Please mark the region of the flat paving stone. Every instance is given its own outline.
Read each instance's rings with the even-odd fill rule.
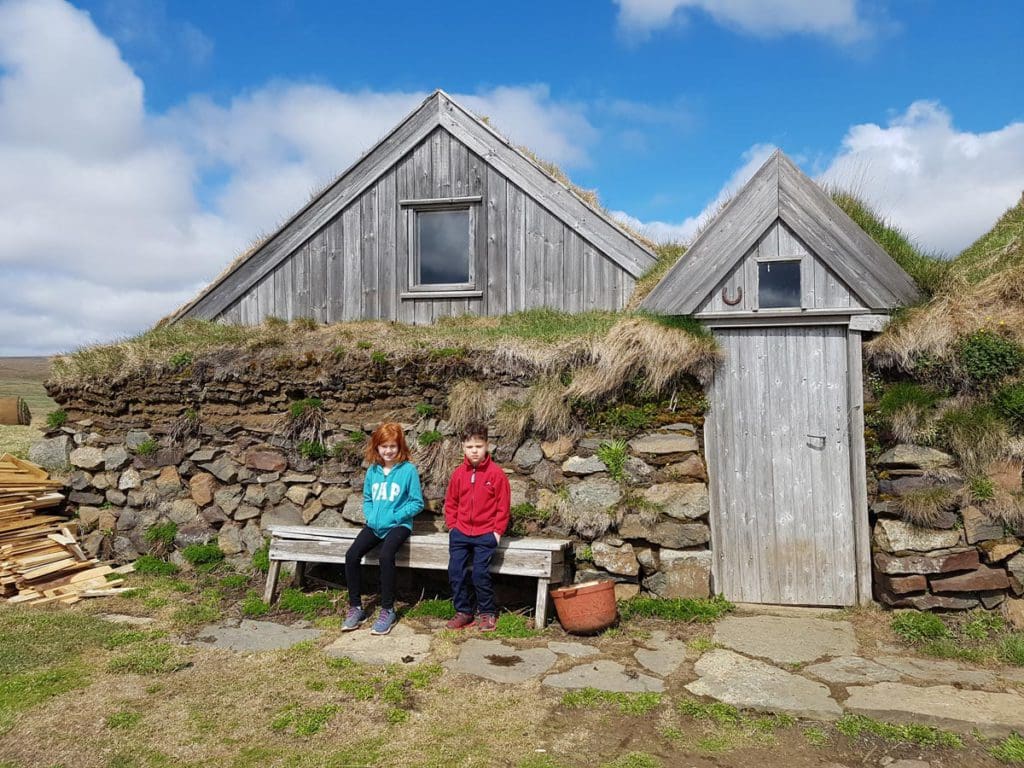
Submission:
[[[900,680],[900,674],[895,670],[870,660],[855,656],[845,656],[804,668],[802,672],[830,683],[847,684],[862,684]]]
[[[273,622],[244,619],[238,622],[223,623],[209,626],[200,631],[195,642],[229,650],[248,652],[256,652],[278,650],[288,648],[300,642],[319,638],[324,632],[318,629],[286,626]]]
[[[548,643],[547,647],[556,654],[567,655],[573,658],[581,658],[594,655],[598,655],[601,652],[595,647],[581,643],[571,642],[558,642],[554,641]]]
[[[662,692],[665,686],[660,679],[633,671],[629,671],[621,664],[608,660],[601,660],[576,666],[564,673],[549,676],[543,679],[543,684],[554,688],[571,689],[593,688],[604,691],[629,693],[652,692]]]
[[[684,642],[674,639],[669,639],[666,632],[657,630],[651,633],[651,637],[644,642],[645,647],[637,650],[633,655],[637,662],[654,674],[664,677],[676,672],[683,662],[687,660],[687,649]]]
[[[135,626],[147,626],[154,623],[155,619],[148,617],[143,617],[121,614],[100,614],[99,618],[114,623]]]
[[[540,676],[553,666],[557,659],[556,653],[546,648],[518,649],[495,640],[470,639],[462,645],[458,657],[444,664],[452,671],[468,674],[503,683],[518,683]]]
[[[718,623],[713,639],[717,643],[747,655],[766,658],[778,663],[806,663],[825,657],[854,656],[857,650],[857,641],[851,624],[846,621],[834,621],[818,618],[806,618],[766,616],[727,617]]]
[[[843,704],[847,711],[885,720],[921,723],[964,731],[977,730],[985,736],[1001,737],[1013,732],[1024,732],[1024,697],[1014,693],[998,693],[958,689],[948,685],[922,687],[886,682],[868,686],[853,686],[848,689],[849,696]]]
[[[717,649],[706,653],[695,663],[695,671],[700,678],[684,687],[697,696],[706,696],[742,708],[787,713],[803,717],[830,720],[842,715],[841,707],[830,697],[829,689],[823,685],[764,663],[724,649]]]
[[[359,663],[370,664],[419,663],[429,655],[431,635],[419,634],[406,624],[398,622],[387,635],[380,636],[372,635],[367,625],[357,630],[343,633],[332,643],[323,650],[326,655],[337,658],[345,657]]]
[[[878,663],[910,678],[943,684],[957,684],[971,686],[994,686],[996,682],[996,674],[991,671],[966,667],[956,662],[947,660],[932,660],[912,658],[903,656],[881,656],[876,659]]]

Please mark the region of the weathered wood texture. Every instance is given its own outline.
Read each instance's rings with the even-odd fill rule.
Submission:
[[[542,627],[548,614],[548,588],[551,583],[561,584],[567,577],[567,554],[572,543],[567,540],[505,536],[501,541],[491,561],[490,572],[497,574],[534,577],[538,580],[535,610],[535,624]],[[271,540],[269,551],[270,566],[264,594],[266,602],[272,602],[282,561],[344,564],[347,551],[360,529],[289,526],[270,526]],[[396,553],[396,566],[433,570],[447,570],[449,558],[448,536],[444,534],[414,534]],[[371,552],[361,561],[368,565],[378,565],[375,552]]]
[[[920,294],[910,277],[811,180],[778,150],[698,237],[684,257],[675,264],[641,304],[641,308],[666,314],[692,314],[710,301],[719,303],[721,287],[735,287],[727,281],[743,279],[745,308],[729,307],[730,311],[751,311],[756,292],[749,287],[750,255],[775,228],[774,242],[766,247],[809,251],[824,268],[806,262],[804,289],[805,308],[842,308],[829,302],[841,300],[844,293],[851,295],[849,308],[888,309],[915,301]],[[785,225],[785,231],[774,227],[779,220]],[[720,311],[708,306],[704,311]]]
[[[271,315],[282,318],[309,317],[328,323],[358,319],[380,319],[422,324],[447,316],[465,314],[500,315],[536,307],[547,307],[567,311],[623,308],[635,284],[635,278],[443,129],[436,130],[307,242],[244,293],[221,318],[254,325]],[[448,197],[457,194],[483,198],[473,211],[476,223],[474,241],[476,295],[416,299],[404,297],[410,291],[409,243],[415,211],[399,201]]]
[[[727,598],[742,602],[806,605],[852,605],[857,599],[857,574],[852,501],[847,385],[847,330],[840,326],[716,330],[716,336],[724,350],[724,362],[716,372],[712,391],[707,454],[711,485],[716,586]]]
[[[622,308],[636,279],[656,261],[652,252],[598,209],[587,204],[483,122],[438,90],[280,229],[173,315],[172,322],[188,317],[255,323],[272,314],[283,318],[310,317],[324,321],[377,318],[425,323],[439,317],[467,312],[496,315],[532,306]],[[408,289],[410,236],[413,209],[401,202],[467,197],[480,196],[474,211],[476,295],[401,298]],[[539,266],[540,297],[526,289],[527,269]],[[581,251],[579,240],[601,258],[593,266]],[[574,282],[567,291],[556,290],[568,274]]]
[[[864,305],[823,261],[812,254],[794,233],[781,220],[776,220],[749,250],[728,276],[717,285],[697,310],[697,314],[708,312],[749,312],[760,309],[758,305],[758,266],[760,262],[776,260],[800,260],[802,293],[800,309],[863,309]],[[731,301],[738,299],[736,304],[726,303],[726,297]]]

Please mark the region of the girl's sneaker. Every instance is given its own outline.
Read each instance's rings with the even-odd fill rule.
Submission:
[[[397,615],[394,609],[381,608],[378,616],[371,629],[371,634],[376,635],[385,635],[389,633],[397,620]]]
[[[342,625],[342,631],[351,631],[356,629],[366,620],[366,612],[360,607],[349,607]]]

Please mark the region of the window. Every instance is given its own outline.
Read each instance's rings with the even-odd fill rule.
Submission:
[[[473,283],[471,265],[470,210],[466,208],[457,210],[418,210],[414,213],[416,220],[416,242],[414,272],[414,284],[422,286],[471,287]]]
[[[405,211],[408,236],[408,290],[400,294],[403,300],[431,298],[480,298],[483,292],[478,289],[475,263],[478,248],[476,234],[478,211],[482,196],[455,198],[400,200],[400,204]]]
[[[759,308],[799,308],[801,304],[801,262],[797,261],[771,261],[759,262],[758,303]]]

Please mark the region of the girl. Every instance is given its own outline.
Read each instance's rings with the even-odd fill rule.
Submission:
[[[369,464],[364,483],[362,506],[367,525],[358,535],[346,554],[345,566],[349,600],[349,607],[342,627],[343,631],[355,630],[367,617],[361,603],[360,580],[361,561],[368,552],[380,546],[378,557],[380,572],[380,612],[371,629],[373,635],[386,635],[398,620],[394,609],[395,553],[412,533],[412,519],[424,506],[417,469],[409,460],[410,454],[401,425],[387,422],[375,430],[366,449],[365,460]]]

